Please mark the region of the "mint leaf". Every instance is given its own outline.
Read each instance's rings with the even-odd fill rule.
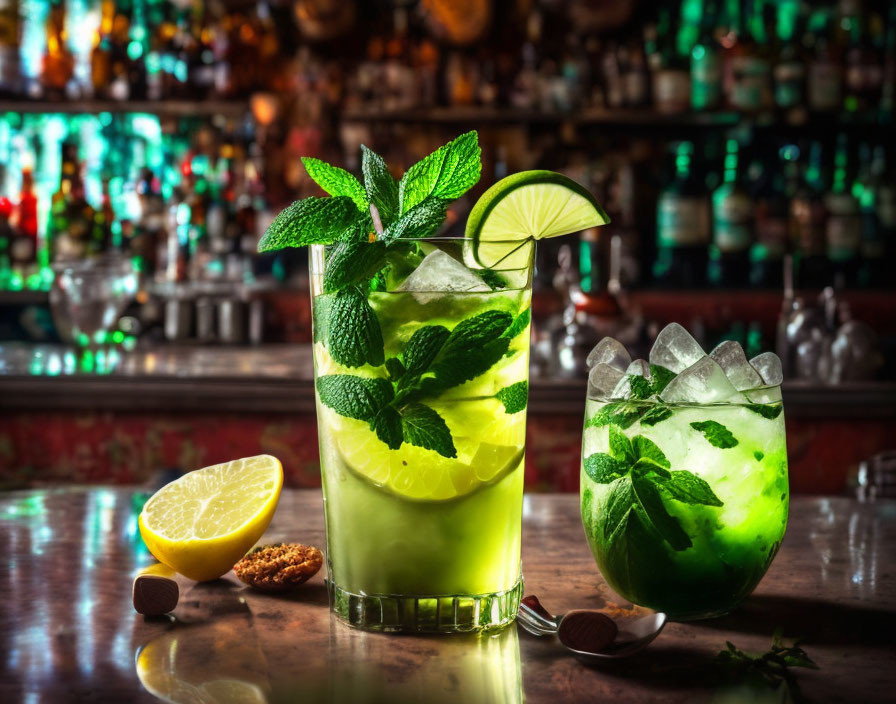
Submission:
[[[427,370],[451,334],[448,329],[440,325],[431,325],[418,328],[411,337],[406,345],[402,356],[404,365],[409,374],[421,374]]]
[[[357,221],[360,214],[350,197],[323,198],[310,197],[295,202],[280,212],[269,226],[258,245],[258,252],[262,253],[279,250],[288,247],[300,247],[312,244],[331,244],[339,241],[357,238]]]
[[[504,388],[497,392],[496,397],[504,406],[506,414],[514,414],[520,412],[526,408],[528,397],[528,381],[520,381]]]
[[[609,442],[610,454],[618,460],[627,464],[634,463],[637,459],[634,453],[631,441],[624,435],[618,427],[614,425],[609,425]]]
[[[334,296],[321,294],[313,297],[312,302],[313,313],[312,318],[313,342],[318,343],[318,342],[325,343],[327,339],[328,335],[330,308]]]
[[[367,198],[378,210],[383,226],[387,226],[394,221],[398,214],[398,186],[388,169],[384,160],[377,154],[362,144],[362,170]]]
[[[403,431],[400,413],[390,406],[386,406],[377,414],[373,422],[373,429],[375,430],[377,437],[391,449],[395,450],[399,449],[403,441]]]
[[[450,431],[442,418],[435,410],[421,403],[412,403],[401,409],[401,422],[404,441],[412,445],[435,451],[446,458],[456,458],[457,454]]]
[[[630,427],[638,420],[643,409],[634,404],[625,402],[614,402],[605,405],[587,421],[585,427],[601,427],[612,424],[616,425],[623,429]]]
[[[666,406],[660,405],[655,405],[648,410],[641,418],[641,425],[653,426],[673,415],[671,409]]]
[[[754,451],[754,456],[757,461],[762,461],[765,455],[762,451]]]
[[[527,308],[516,316],[513,320],[511,324],[503,334],[503,336],[511,340],[524,331],[529,326],[531,319],[531,308]],[[479,270],[480,275],[486,271],[492,271],[487,269]]]
[[[746,404],[746,408],[755,413],[756,413],[764,418],[771,420],[776,419],[781,413],[783,409],[783,405]]]
[[[445,221],[447,210],[447,202],[437,198],[429,198],[425,199],[403,214],[386,228],[383,234],[383,239],[390,241],[398,239],[421,238],[432,236],[441,226]]]
[[[676,374],[670,370],[660,365],[655,365],[651,364],[649,367],[651,375],[651,383],[653,388],[653,392],[657,394],[661,393],[670,382],[675,378]]]
[[[378,320],[365,295],[352,285],[343,289],[333,297],[329,312],[327,345],[331,356],[337,363],[349,367],[359,367],[365,364],[376,366],[384,364],[384,348],[382,334]]]
[[[653,392],[651,382],[647,379],[638,375],[628,375],[632,398],[640,400],[649,398]]]
[[[648,461],[653,464],[666,469],[670,469],[671,465],[663,452],[656,444],[646,437],[642,435],[636,435],[631,441],[634,454],[636,459]]]
[[[402,378],[405,374],[406,370],[401,361],[396,358],[390,358],[385,360],[385,365],[391,381],[395,382]]]
[[[471,131],[459,136],[409,168],[399,183],[399,213],[405,213],[429,196],[445,200],[454,200],[462,195],[479,181],[481,170],[481,152],[476,131]]]
[[[722,506],[723,502],[715,494],[708,483],[700,477],[686,470],[671,471],[669,479],[656,483],[660,489],[673,499],[688,504],[698,504],[712,506]]]
[[[384,379],[365,378],[352,375],[326,375],[317,378],[316,386],[321,402],[343,416],[369,422],[374,419],[379,411],[393,399],[393,389],[391,383]]]
[[[612,543],[618,536],[620,529],[625,529],[625,523],[628,519],[629,513],[633,510],[636,503],[636,498],[632,486],[630,476],[624,476],[612,481],[610,485],[603,522],[604,537]]]
[[[725,426],[715,421],[710,420],[690,423],[691,427],[702,433],[708,442],[714,446],[719,448],[726,449],[734,447],[739,444],[737,440]]]
[[[635,475],[631,477],[632,491],[636,498],[638,505],[660,536],[670,544],[675,551],[682,551],[692,546],[692,542],[681,526],[677,519],[669,514],[654,483],[648,478]]]
[[[345,196],[351,198],[359,211],[365,211],[368,207],[367,196],[363,187],[354,175],[343,169],[329,164],[319,159],[311,157],[302,157],[301,160],[310,177],[326,192],[332,196]]]
[[[343,242],[336,245],[334,249],[328,253],[323,280],[323,288],[325,293],[335,292],[350,284],[366,282],[381,268],[385,260],[386,252],[386,244],[380,240],[372,242],[365,241]]]
[[[504,277],[493,269],[484,268],[473,270],[492,291],[507,288],[508,284]]]
[[[510,326],[512,319],[511,314],[501,311],[487,311],[461,322],[452,330],[431,368],[436,378],[445,388],[463,383],[476,377],[485,372],[499,360],[508,349],[509,339],[501,337],[503,332]]]
[[[584,470],[587,476],[597,483],[604,484],[610,483],[616,479],[626,471],[616,459],[609,455],[604,453],[595,453],[586,458],[583,463]]]

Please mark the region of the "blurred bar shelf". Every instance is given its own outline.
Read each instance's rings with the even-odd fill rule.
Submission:
[[[203,101],[178,100],[142,101],[48,101],[0,100],[0,112],[39,114],[61,114],[144,113],[175,117],[185,117],[221,115],[239,117],[249,112],[248,101],[217,101],[213,100]]]
[[[24,306],[31,305],[36,305],[45,306],[49,304],[49,293],[46,291],[24,289],[20,290],[0,290],[0,305]]]

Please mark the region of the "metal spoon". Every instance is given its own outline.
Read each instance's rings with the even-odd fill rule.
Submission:
[[[527,631],[537,636],[558,635],[562,644],[581,660],[589,661],[627,657],[643,649],[659,635],[666,622],[666,614],[658,612],[618,614],[612,619],[599,611],[576,610],[560,616],[551,615],[540,603],[536,595],[528,595],[521,601],[517,621]],[[579,638],[572,637],[577,630],[575,621],[584,622],[590,618],[593,623],[587,624],[596,634],[593,650],[584,650]],[[605,631],[601,625],[602,619],[612,620],[616,626],[615,637],[608,637],[613,631]]]

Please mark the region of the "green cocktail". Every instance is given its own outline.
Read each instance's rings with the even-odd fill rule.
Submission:
[[[467,241],[455,239],[413,241],[424,261],[409,277],[370,294],[368,300],[382,331],[385,359],[401,362],[352,369],[336,363],[322,341],[314,347],[321,457],[327,531],[329,572],[336,613],[351,624],[371,628],[410,630],[466,630],[503,625],[514,617],[520,594],[520,543],[529,341],[530,265],[514,270],[495,270],[504,285],[494,290],[460,264]],[[404,421],[433,434],[432,449],[405,443],[392,450],[366,421],[340,415],[325,389],[328,380],[349,374],[388,389],[391,366],[396,393],[418,388],[398,404]],[[312,275],[315,316],[330,305],[316,266],[327,261],[322,251],[312,251]],[[425,380],[447,379],[457,383],[438,391],[424,389]],[[450,447],[438,447],[439,417],[445,423],[440,434]],[[435,340],[421,361],[423,341]],[[417,383],[402,381],[420,375]]]
[[[278,215],[259,244],[260,251],[310,245],[315,382],[326,524],[330,603],[337,616],[355,627],[389,631],[471,631],[500,627],[514,620],[521,595],[520,550],[531,289],[534,241],[605,224],[607,216],[586,190],[563,175],[544,171],[523,172],[498,181],[481,196],[468,217],[465,238],[433,238],[445,220],[448,204],[477,183],[481,169],[477,134],[469,131],[409,168],[397,183],[378,155],[362,146],[363,185],[354,175],[315,159],[302,159],[310,176],[333,197],[299,200]]]
[[[582,518],[588,540],[603,576],[614,590],[634,603],[663,611],[676,620],[705,618],[726,613],[748,596],[763,577],[778,549],[786,527],[789,498],[784,420],[779,385],[780,373],[767,353],[750,365],[736,344],[725,343],[706,357],[677,325],[671,336],[679,346],[690,348],[680,359],[651,353],[651,364],[633,362],[622,372],[623,364],[598,362],[586,407],[581,484]],[[604,361],[610,356],[608,343],[603,350]],[[671,337],[665,330],[659,339]]]

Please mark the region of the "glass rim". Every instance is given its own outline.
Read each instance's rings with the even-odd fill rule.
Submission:
[[[466,237],[436,236],[434,237],[402,238],[397,238],[391,242],[401,241],[410,242],[433,242],[456,243],[473,243],[475,239]],[[528,238],[500,240],[489,239],[484,242],[489,245],[500,244],[516,245],[520,247],[528,243],[535,244],[537,240],[528,236]],[[339,242],[335,242],[330,244],[316,243],[309,245],[311,247],[325,247],[339,244]],[[378,239],[376,241],[382,241]]]
[[[783,398],[772,401],[752,401],[744,394],[761,391],[767,391],[782,388],[778,385],[765,385],[737,392],[744,395],[743,400],[720,401],[714,402],[702,402],[698,401],[690,402],[666,402],[659,399],[633,399],[602,397],[595,397],[586,393],[586,400],[607,403],[628,403],[640,406],[662,406],[670,408],[712,408],[735,407],[745,407],[751,405],[770,405],[783,404]]]

